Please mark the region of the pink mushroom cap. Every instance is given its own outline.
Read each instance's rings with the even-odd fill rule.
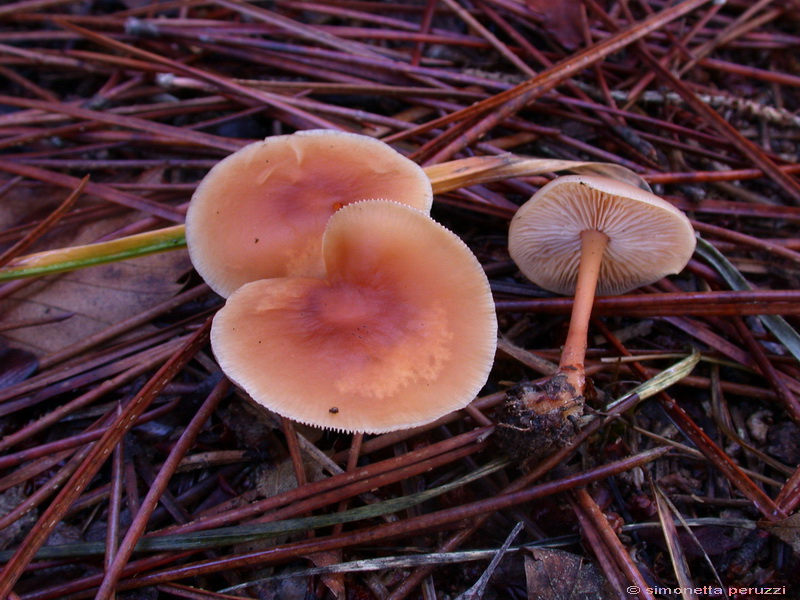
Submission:
[[[416,209],[395,202],[379,200],[353,203],[337,211],[330,219],[322,239],[325,278],[273,278],[245,284],[233,293],[214,319],[211,337],[214,354],[225,373],[255,400],[272,411],[302,423],[344,431],[378,433],[425,424],[470,403],[487,380],[494,359],[497,325],[493,300],[485,274],[475,256],[458,237]]]
[[[186,237],[191,259],[196,269],[213,290],[225,297],[246,283],[267,278],[293,276],[322,276],[324,269],[320,247],[322,235],[329,218],[338,209],[355,201],[377,198],[393,200],[428,212],[432,203],[431,184],[422,168],[383,142],[367,136],[330,130],[308,130],[289,135],[274,136],[241,148],[215,165],[201,182],[193,195],[186,218]]]
[[[617,295],[656,281],[668,275],[680,272],[692,256],[697,241],[690,220],[669,202],[645,190],[607,177],[590,175],[570,175],[557,178],[540,189],[518,211],[512,220],[509,232],[509,253],[524,275],[542,288],[568,296],[575,292],[581,249],[581,231],[594,230],[604,233],[608,238],[597,282],[597,295]]]

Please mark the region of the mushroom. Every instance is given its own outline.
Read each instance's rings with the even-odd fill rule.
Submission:
[[[275,136],[243,147],[214,166],[198,186],[191,200],[186,219],[186,238],[191,259],[197,270],[214,291],[226,297],[243,284],[265,278],[293,276],[321,276],[324,272],[320,249],[321,237],[328,220],[336,210],[355,201],[373,198],[386,198],[429,212],[432,202],[432,187],[422,168],[383,142],[367,136],[330,130],[310,130],[287,135]]]
[[[552,448],[566,444],[574,434],[576,420],[583,412],[586,381],[584,367],[589,319],[595,295],[621,294],[682,270],[695,250],[696,238],[688,218],[671,204],[643,189],[604,176],[572,175],[558,178],[543,187],[519,209],[511,223],[509,235],[509,253],[525,276],[542,288],[561,294],[574,294],[574,303],[567,337],[556,374],[540,386],[526,384],[511,391],[501,411],[499,433],[502,445],[515,455],[540,455]]]
[[[224,372],[256,401],[280,415],[307,424],[349,432],[378,433],[425,424],[468,404],[484,385],[494,359],[497,322],[488,282],[479,262],[459,238],[418,210],[393,201],[376,200],[353,203],[333,213],[322,237],[325,278],[287,277],[248,282],[233,293],[214,319],[211,334],[213,351]]]

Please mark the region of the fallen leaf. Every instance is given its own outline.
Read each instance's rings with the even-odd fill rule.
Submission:
[[[275,428],[275,422],[260,406],[256,406],[254,402],[239,400],[225,403],[217,412],[218,416],[239,442],[241,446],[257,452],[269,450],[267,446],[270,434]]]
[[[523,526],[519,521],[508,536],[503,544],[492,559],[489,565],[475,584],[470,588],[456,598],[456,600],[483,600],[488,584],[497,570],[503,558],[514,540],[521,530]]]
[[[179,250],[161,254],[78,270],[73,272],[34,280],[8,298],[0,301],[0,319],[8,321],[33,319],[41,321],[51,317],[70,316],[62,321],[7,331],[3,335],[13,345],[39,356],[57,351],[101,330],[150,308],[170,298],[180,290],[179,278],[191,268],[187,250]],[[0,226],[6,229],[29,225],[47,217],[68,195],[63,189],[46,186],[31,187],[20,184],[4,196],[0,209]],[[120,216],[77,221],[66,218],[59,222],[27,251],[31,253],[92,243],[141,218],[140,214],[130,212]],[[156,168],[144,172],[137,179],[143,183],[157,183],[164,180],[164,169]],[[84,194],[77,200],[76,209],[88,209],[98,202],[90,194]]]
[[[742,528],[736,528],[712,526],[692,528],[693,537],[683,530],[678,531],[677,537],[687,556],[693,561],[708,556],[718,556],[740,547],[749,530]],[[649,546],[666,549],[663,533],[660,529],[650,529],[641,532],[641,537]]]
[[[38,361],[32,353],[16,348],[10,348],[3,345],[0,348],[0,389],[13,385],[25,379],[38,368]]]
[[[774,535],[791,547],[795,553],[800,553],[800,513],[796,513],[787,518],[773,523],[763,523],[762,528]]]
[[[4,336],[16,345],[39,356],[57,351],[95,333],[167,300],[180,290],[178,279],[192,267],[185,249],[78,270],[58,276],[42,278],[0,302],[0,313],[4,319],[12,320],[39,319],[73,313],[69,319],[42,326],[9,331]],[[60,238],[64,247],[91,242],[123,225],[124,221],[115,219],[89,224],[69,239]]]
[[[574,554],[565,551],[541,548],[531,548],[525,556],[525,569],[527,582],[528,600],[583,600],[589,598],[596,600],[611,600],[617,598],[604,574],[598,566]]]
[[[304,556],[314,563],[314,567],[325,567],[342,563],[342,554],[341,550],[332,550],[330,551],[323,551]],[[323,582],[337,600],[345,598],[345,592],[344,573],[327,573],[320,576]]]
[[[23,515],[6,528],[0,529],[0,550],[3,550],[19,542],[24,536],[27,531],[38,520],[38,514],[35,509]],[[0,494],[0,516],[3,516],[12,511],[24,501],[28,498],[24,492],[24,485],[19,485],[8,489]]]
[[[292,461],[289,457],[270,461],[262,461],[252,475],[252,480],[248,485],[257,491],[260,497],[269,498],[277,496],[294,489],[298,486]],[[237,544],[234,548],[236,552],[251,552],[269,549],[286,543],[305,538],[305,532],[294,532],[245,543]],[[323,479],[325,475],[320,464],[304,454],[304,469],[308,483]]]
[[[800,463],[800,427],[791,421],[783,421],[770,426],[767,436],[767,453],[790,465],[795,465]]]
[[[274,580],[270,580],[254,585],[250,588],[260,600],[306,600],[308,597],[308,583],[305,578],[299,577]],[[288,568],[281,572],[289,572],[292,570]]]
[[[550,0],[526,0],[527,5],[535,14],[541,18],[543,26],[548,30],[565,49],[573,50],[583,43],[583,31],[585,24],[585,14],[582,8],[582,0],[561,0],[557,2]]]
[[[140,258],[113,264],[89,268],[53,278],[47,278],[35,283],[0,303],[0,310],[5,319],[33,319],[74,312],[71,318],[46,326],[16,330],[5,335],[14,344],[39,356],[55,352],[99,331],[142,312],[174,296],[181,289],[177,279],[191,267],[185,250]]]
[[[267,498],[279,495],[297,487],[297,481],[291,460],[287,458],[281,461],[275,466],[265,466],[264,472],[259,474],[256,488],[262,497]],[[304,455],[304,469],[308,482],[315,482],[324,478],[322,466]]]

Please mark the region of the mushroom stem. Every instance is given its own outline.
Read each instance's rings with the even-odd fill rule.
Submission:
[[[557,178],[541,188],[516,213],[509,227],[509,254],[526,276],[540,287],[564,295],[575,295],[569,329],[557,373],[541,382],[524,382],[510,388],[503,403],[496,413],[495,440],[513,457],[528,462],[547,456],[569,444],[581,426],[585,402],[592,399],[592,390],[586,379],[585,360],[589,319],[596,294],[620,294],[680,271],[692,255],[696,241],[689,219],[668,202],[638,187],[605,177],[592,175],[570,175]]]
[[[596,230],[583,230],[581,234],[581,253],[573,306],[567,339],[563,348],[558,369],[566,376],[567,380],[575,389],[577,395],[583,395],[585,384],[585,372],[584,365],[588,333],[588,325],[594,300],[596,287],[604,252],[609,240],[608,235]]]

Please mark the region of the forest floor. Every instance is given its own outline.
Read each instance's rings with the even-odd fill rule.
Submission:
[[[395,599],[760,598],[773,589],[777,597],[800,598],[798,507],[800,503],[800,188],[800,3],[785,1],[424,0],[392,2],[369,0],[245,1],[239,0],[8,0],[0,5],[0,245],[0,598]],[[472,405],[424,426],[378,435],[356,435],[300,425],[262,408],[224,377],[208,342],[209,323],[224,302],[193,270],[180,228],[195,187],[213,165],[249,142],[306,129],[338,129],[382,140],[426,169],[436,190],[431,216],[462,238],[485,268],[497,309],[500,343],[488,381]],[[701,241],[683,272],[617,296],[598,297],[589,330],[586,368],[594,389],[576,437],[524,464],[509,459],[496,442],[495,423],[509,388],[553,374],[567,331],[572,300],[541,289],[524,277],[508,255],[508,227],[517,207],[564,169],[552,161],[576,161],[629,176],[686,213]],[[95,245],[75,260],[70,248],[121,238],[123,254]],[[457,160],[473,157],[473,170],[460,180]]]

